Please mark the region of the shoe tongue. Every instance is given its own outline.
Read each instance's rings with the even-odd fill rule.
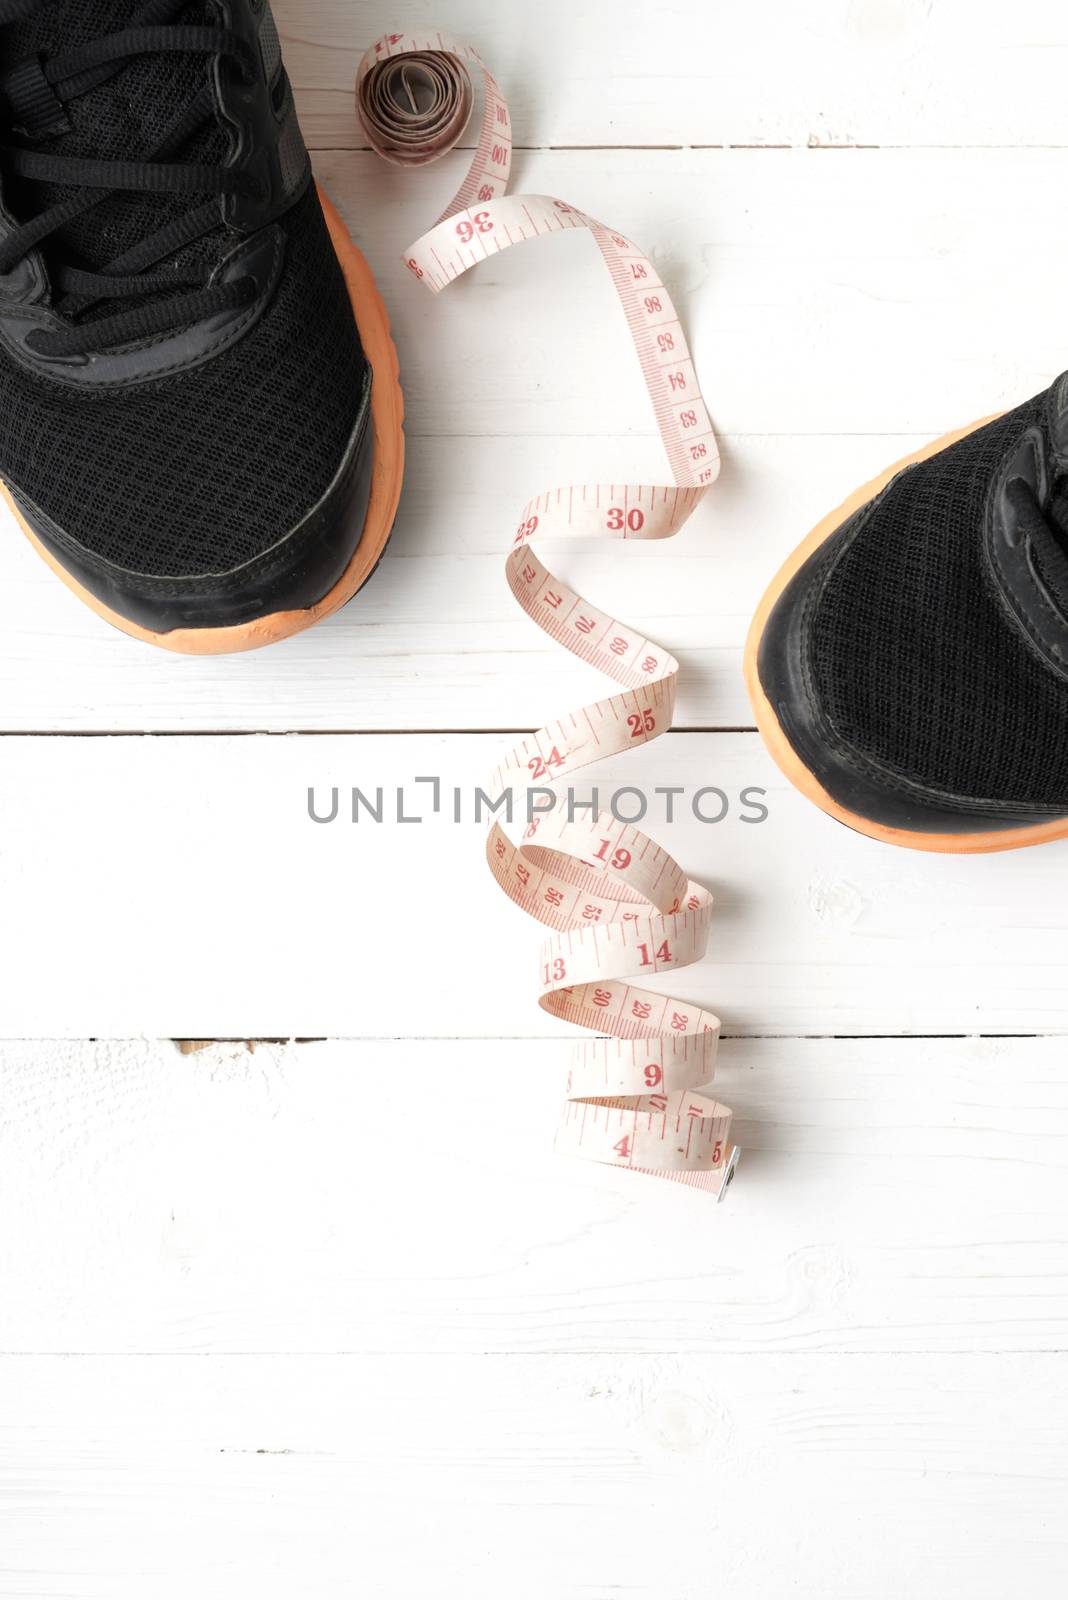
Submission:
[[[112,160],[145,160],[165,140],[205,82],[209,67],[204,56],[159,53],[133,58],[99,86],[66,104],[71,131],[41,141],[40,148],[59,155]],[[109,197],[45,242],[44,252],[92,269],[102,267],[186,211],[203,203],[204,196],[159,195],[124,192]],[[37,13],[0,31],[5,62],[13,63],[36,54],[51,56],[78,45],[137,24],[137,15],[145,9],[146,0],[55,0]],[[218,162],[225,158],[229,138],[214,119],[167,160]],[[15,199],[15,209],[25,216],[77,194],[78,190],[52,184],[24,183]],[[211,0],[192,0],[169,20],[185,23],[207,23],[218,20]],[[194,248],[193,259],[218,259],[218,244],[208,252]],[[182,265],[189,265],[190,251],[182,252]],[[113,300],[105,310],[115,311],[119,304]]]

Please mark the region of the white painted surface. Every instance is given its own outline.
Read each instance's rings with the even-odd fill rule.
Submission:
[[[749,1600],[784,1595],[854,1600],[858,1593],[936,1600],[956,1593],[1001,1600],[1009,1578],[1021,1593],[1053,1600],[1065,1562],[1063,1435],[1053,1422],[1068,1400],[1058,1358],[920,1357],[802,1358],[570,1357],[526,1358],[380,1357],[14,1361],[0,1362],[0,1405],[21,1454],[17,1476],[8,1451],[0,1463],[0,1491],[9,1514],[0,1571],[6,1594],[72,1600],[182,1600],[193,1590],[205,1600],[376,1597],[404,1600],[430,1592],[491,1600],[633,1596],[648,1600],[699,1600],[724,1592]]]
[[[760,6],[712,0],[673,0],[669,7],[642,7],[617,0],[541,0],[537,6],[487,5],[484,0],[454,0],[445,13],[431,0],[400,0],[380,13],[346,0],[277,0],[276,8],[309,136],[317,146],[348,149],[364,144],[353,112],[350,89],[359,57],[380,31],[443,26],[463,38],[475,40],[508,92],[521,145],[794,145],[973,146],[1064,145],[1066,132],[1060,110],[1068,21],[1057,0],[1021,0],[1010,8],[993,0],[828,0],[806,7],[779,0]]]
[[[503,750],[497,735],[172,739],[9,738],[0,777],[0,903],[19,906],[19,916],[0,921],[0,968],[5,986],[0,1036],[318,1037],[571,1036],[536,1006],[541,929],[502,897],[484,865],[484,826],[473,821],[474,796]],[[597,767],[600,805],[635,784],[651,797],[647,829],[718,897],[708,960],[666,986],[715,1009],[734,1034],[1068,1033],[1068,935],[1060,893],[1050,891],[1068,862],[1068,841],[1026,852],[973,859],[892,851],[829,821],[789,787],[752,734],[677,734]],[[705,786],[721,789],[731,809],[721,823],[695,821],[693,798]],[[353,786],[374,800],[382,789],[383,824],[350,820]],[[747,789],[765,790],[766,821],[749,824],[739,798]],[[339,820],[318,826],[308,816],[309,786],[322,815],[339,789]],[[436,817],[419,775],[441,777],[443,813]],[[684,788],[669,826],[655,788]],[[724,802],[712,794],[698,802],[704,816],[719,817]],[[405,814],[423,823],[397,823],[397,787],[405,791]],[[450,821],[454,790],[461,790],[463,823]]]
[[[229,1044],[186,1058],[170,1043],[7,1045],[4,1054],[5,1125],[0,1140],[0,1355],[154,1353],[241,1358],[242,1354],[466,1355],[657,1354],[720,1355],[880,1355],[1057,1351],[1068,1337],[1068,1248],[1064,1236],[1068,1096],[1061,1040],[726,1040],[716,1087],[737,1112],[744,1163],[725,1203],[698,1207],[687,1189],[556,1157],[551,1146],[567,1066],[565,1042],[467,1041],[332,1041],[246,1050]]]
[[[749,1153],[727,1205],[706,1211],[689,1191],[557,1161],[549,1154],[564,1048],[462,1041],[215,1049],[183,1059],[171,1045],[8,1046],[0,1152],[0,1500],[5,1512],[0,1594],[103,1600],[209,1595],[464,1594],[693,1600],[710,1594],[871,1596],[1022,1593],[1054,1600],[1063,1580],[1068,1259],[1063,1234],[1068,1107],[1059,1041],[762,1041],[729,1042],[720,1073]],[[491,1148],[491,1104],[507,1134]]]
[[[593,254],[581,244],[515,253],[433,304],[406,281],[395,257],[450,186],[444,168],[399,184],[361,150],[348,95],[358,49],[384,26],[444,21],[479,44],[513,95],[521,184],[571,197],[651,248],[686,313],[727,458],[718,492],[674,545],[560,553],[560,571],[682,655],[681,727],[724,731],[751,724],[737,668],[747,618],[771,569],[828,507],[921,440],[1036,391],[1066,362],[1057,322],[1068,228],[1061,205],[1066,15],[1052,0],[832,0],[814,7],[545,1],[532,8],[404,0],[378,17],[348,0],[275,0],[317,165],[376,267],[393,310],[409,402],[411,473],[392,551],[365,596],[323,628],[257,658],[186,663],[140,650],[84,613],[7,526],[0,531],[0,733],[0,795],[0,1600],[456,1595],[671,1600],[1062,1595],[1065,1564],[1068,1120],[1064,846],[971,862],[892,853],[834,827],[783,787],[751,733],[686,732],[598,775],[599,782],[767,787],[768,822],[649,826],[719,898],[712,955],[683,991],[718,1007],[728,1031],[718,1088],[737,1111],[746,1159],[726,1204],[713,1210],[687,1190],[557,1161],[550,1152],[568,1039],[533,1003],[537,931],[499,897],[482,870],[477,827],[315,827],[304,815],[307,785],[388,787],[432,771],[471,791],[504,738],[601,690],[585,669],[546,648],[506,595],[500,563],[522,501],[556,481],[657,468],[640,386]],[[333,1042],[178,1054],[166,1036],[333,1036]],[[255,730],[334,737],[207,738]]]

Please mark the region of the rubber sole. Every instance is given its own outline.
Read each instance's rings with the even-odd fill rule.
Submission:
[[[261,648],[302,632],[339,610],[355,595],[376,569],[393,528],[402,485],[405,455],[403,394],[399,383],[399,365],[387,311],[369,267],[332,204],[320,188],[319,195],[333,245],[343,272],[363,348],[374,375],[371,401],[374,447],[370,496],[362,537],[346,570],[324,598],[308,609],[268,614],[250,623],[226,627],[153,632],[132,622],[99,601],[67,571],[41,543],[18,510],[6,486],[0,483],[0,492],[30,542],[66,586],[100,617],[131,637],[174,653],[203,656],[239,653]]]
[[[969,426],[945,435],[899,461],[861,488],[816,526],[776,575],[762,599],[749,629],[744,658],[745,681],[759,730],[774,760],[791,784],[826,813],[853,830],[884,843],[915,850],[940,853],[977,854],[1016,849],[1068,837],[1068,819],[1011,829],[966,834],[918,832],[884,826],[842,806],[830,795],[792,747],[765,692],[759,676],[758,657],[765,628],[776,603],[797,572],[817,549],[870,500],[879,494],[902,468],[936,455],[994,419],[987,416]]]

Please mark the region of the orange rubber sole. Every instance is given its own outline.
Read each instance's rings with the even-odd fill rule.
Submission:
[[[257,649],[302,632],[339,610],[352,598],[372,574],[387,543],[394,524],[404,473],[404,401],[399,379],[399,365],[387,311],[364,256],[355,245],[333,205],[320,189],[319,193],[330,236],[346,281],[363,348],[374,375],[371,400],[374,449],[371,489],[362,537],[346,570],[324,598],[308,609],[273,613],[246,624],[217,628],[181,629],[160,633],[140,627],[99,601],[67,571],[40,542],[17,509],[7,488],[0,483],[0,492],[31,543],[65,585],[100,617],[131,637],[175,653],[202,656],[238,653]]]
[[[854,494],[818,524],[778,572],[761,601],[750,628],[745,649],[744,668],[747,689],[760,732],[774,760],[792,785],[829,815],[859,833],[888,844],[916,850],[941,853],[978,854],[1020,848],[1068,837],[1068,819],[1011,829],[965,834],[919,832],[883,826],[847,809],[834,800],[790,744],[760,681],[757,660],[763,633],[773,608],[793,577],[817,549],[906,466],[926,460],[995,419],[989,416],[965,428],[952,432],[900,460]]]

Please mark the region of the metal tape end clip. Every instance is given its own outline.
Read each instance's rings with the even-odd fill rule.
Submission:
[[[741,1149],[735,1145],[732,1150],[728,1161],[722,1184],[717,1197],[717,1204],[723,1201],[734,1179],[741,1156]]]

